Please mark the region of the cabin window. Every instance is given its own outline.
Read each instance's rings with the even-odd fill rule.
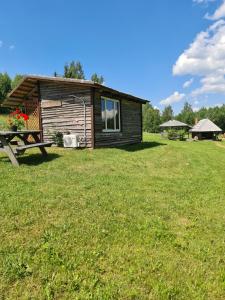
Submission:
[[[102,127],[104,132],[107,132],[120,131],[120,104],[119,100],[112,99],[103,97],[101,99],[101,105],[102,123]]]

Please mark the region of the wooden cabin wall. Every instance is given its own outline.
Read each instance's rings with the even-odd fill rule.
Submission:
[[[70,84],[50,82],[40,82],[40,96],[41,104],[44,100],[57,101],[62,101],[61,106],[41,108],[41,117],[43,132],[43,137],[44,141],[52,141],[52,137],[54,133],[58,131],[64,133],[68,132],[78,134],[82,138],[84,134],[84,114],[83,103],[77,99],[72,99],[69,95],[75,95],[84,99],[86,104],[86,125],[87,147],[92,147],[92,134],[91,130],[92,128],[91,115],[92,111],[91,106],[91,89],[86,87],[80,87]],[[85,144],[82,142],[81,147]]]
[[[95,135],[95,147],[110,146],[117,146],[127,144],[131,144],[138,143],[142,141],[142,103],[136,102],[122,98],[120,96],[109,93],[97,91],[96,89],[94,99],[94,113]],[[114,132],[106,133],[108,132],[103,132],[101,110],[101,96],[110,97],[108,98],[116,99],[120,100],[120,110],[121,128],[121,132]]]

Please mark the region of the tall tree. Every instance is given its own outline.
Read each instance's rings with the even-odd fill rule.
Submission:
[[[0,73],[0,102],[2,102],[5,98],[7,94],[11,91],[11,80],[8,74],[6,73]]]
[[[98,76],[97,73],[95,73],[91,76],[91,80],[97,83],[102,84],[103,84],[104,80],[103,76]]]
[[[75,62],[76,61],[72,61],[70,64],[66,64],[64,67],[64,77],[67,78],[81,79],[85,79],[85,77],[82,65],[79,61]]]
[[[152,108],[154,107],[150,104],[152,103],[146,103],[143,107],[143,130],[147,132],[151,132],[155,133],[159,132],[160,118],[160,113],[158,109]]]
[[[162,122],[166,122],[172,119],[173,119],[173,114],[174,116],[173,111],[173,110],[171,106],[172,105],[169,105],[165,107],[162,113]]]
[[[14,78],[11,83],[12,90],[13,89],[18,85],[20,84],[24,77],[25,76],[19,75],[21,74],[16,74]]]
[[[193,111],[192,106],[187,102],[185,102],[183,107],[181,111],[176,118],[180,121],[185,123],[189,125],[193,125],[195,120],[195,115]]]

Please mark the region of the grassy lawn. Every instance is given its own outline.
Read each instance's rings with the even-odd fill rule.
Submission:
[[[180,299],[225,299],[225,143],[211,142],[184,142],[163,140],[158,135],[145,135],[145,142],[140,146],[131,146],[118,149],[78,150],[49,149],[48,161],[43,161],[37,150],[33,150],[20,158],[21,168],[14,168],[2,154],[0,161],[0,187],[1,191],[0,208],[0,299]]]
[[[8,114],[0,114],[0,130],[7,130],[8,128],[7,129],[8,124],[7,126],[8,121],[7,123],[8,119]]]

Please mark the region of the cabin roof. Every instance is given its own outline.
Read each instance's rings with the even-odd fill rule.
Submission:
[[[203,119],[199,121],[190,131],[191,132],[222,132],[222,129],[220,128],[214,123],[211,120],[207,119]]]
[[[177,120],[170,120],[160,125],[160,127],[168,128],[173,127],[190,127],[190,128],[192,127],[187,124],[182,122],[181,122]]]
[[[59,77],[55,77],[35,75],[25,75],[23,79],[20,84],[11,91],[7,96],[2,105],[6,107],[16,106],[24,102],[24,99],[29,97],[32,93],[37,87],[37,82],[53,82],[62,83],[86,87],[92,87],[97,89],[101,89],[124,97],[129,100],[137,101],[145,104],[148,100],[125,93],[119,91],[103,85],[96,83],[93,81],[89,80],[75,79]]]

